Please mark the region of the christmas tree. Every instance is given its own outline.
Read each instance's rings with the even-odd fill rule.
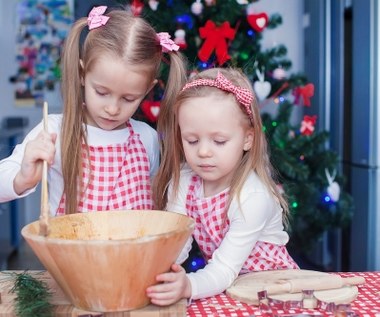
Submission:
[[[262,107],[269,102],[277,104],[276,114],[261,113],[265,130],[270,147],[272,164],[278,172],[279,185],[288,198],[291,213],[289,230],[290,238],[289,247],[299,252],[308,252],[326,232],[335,228],[342,228],[350,223],[353,210],[353,202],[351,197],[344,189],[344,177],[338,173],[340,160],[337,154],[326,147],[330,135],[324,131],[316,131],[315,124],[318,117],[311,115],[305,115],[302,121],[296,124],[291,124],[291,115],[296,105],[310,107],[314,89],[313,84],[308,82],[306,77],[301,74],[288,75],[293,63],[286,58],[287,48],[283,45],[277,45],[267,49],[262,49],[261,42],[266,30],[279,27],[282,23],[282,17],[278,14],[269,16],[264,12],[255,12],[255,1],[241,0],[230,0],[140,1],[133,0],[126,3],[135,13],[144,17],[159,31],[164,30],[168,32],[189,60],[190,72],[196,72],[211,67],[218,66],[227,67],[231,66],[242,68],[252,81],[253,87]],[[156,117],[150,110],[157,107],[162,96],[165,79],[143,104],[142,111],[145,119],[153,125]],[[165,66],[162,71],[164,79],[168,70]]]

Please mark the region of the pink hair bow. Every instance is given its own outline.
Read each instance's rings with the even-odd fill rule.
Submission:
[[[166,32],[159,32],[161,33],[157,33],[157,37],[161,46],[162,46],[162,52],[167,53],[165,52],[174,51],[178,51],[179,47],[171,38],[170,34]]]
[[[90,12],[87,19],[87,23],[90,31],[91,30],[94,29],[106,24],[109,19],[110,18],[102,14],[107,10],[107,6],[97,6],[99,7],[94,7]]]
[[[244,106],[244,109],[253,124],[253,114],[251,109],[251,105],[254,99],[252,92],[248,89],[236,86],[225,77],[223,76],[221,72],[218,72],[216,79],[197,79],[193,81],[188,83],[183,87],[182,91],[192,87],[201,86],[208,86],[215,87],[224,91],[232,93],[240,104]]]

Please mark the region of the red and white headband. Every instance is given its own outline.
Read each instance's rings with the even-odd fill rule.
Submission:
[[[182,89],[182,91],[193,87],[202,86],[206,86],[215,87],[224,91],[232,93],[235,97],[238,102],[242,105],[252,124],[253,124],[253,114],[251,108],[252,103],[254,99],[254,97],[252,93],[249,89],[236,86],[225,77],[219,71],[215,79],[197,79],[190,82],[185,85]]]

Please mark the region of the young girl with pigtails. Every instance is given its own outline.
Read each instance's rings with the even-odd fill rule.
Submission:
[[[156,84],[164,52],[169,56],[170,66],[169,76],[163,101],[163,108],[172,103],[172,99],[183,85],[186,78],[185,62],[176,45],[167,33],[157,33],[144,19],[124,10],[116,9],[107,11],[107,6],[99,6],[92,9],[88,17],[81,18],[75,22],[65,42],[62,60],[62,81],[63,113],[48,115],[48,132],[44,132],[42,122],[30,131],[21,144],[17,145],[12,154],[0,162],[0,202],[12,200],[28,195],[34,191],[41,178],[43,159],[48,162],[49,203],[52,216],[90,211],[124,209],[152,209],[151,179],[155,174],[159,164],[159,143],[156,131],[147,124],[131,118],[144,98]]]
[[[155,180],[154,188],[156,208],[179,212],[190,216],[196,221],[193,236],[207,262],[205,268],[187,274],[179,264],[173,264],[170,272],[157,276],[158,284],[148,288],[147,293],[153,303],[159,305],[168,305],[182,298],[197,299],[212,296],[222,292],[228,288],[239,274],[255,271],[283,269],[295,269],[299,267],[288,253],[286,247],[289,237],[284,228],[288,212],[287,202],[278,189],[274,180],[258,105],[249,80],[243,73],[235,69],[215,68],[201,72],[190,80],[179,93],[172,109],[172,120],[164,119],[172,124],[167,129],[164,151],[169,155],[164,155]],[[182,263],[188,255],[192,242],[190,238],[177,262]]]

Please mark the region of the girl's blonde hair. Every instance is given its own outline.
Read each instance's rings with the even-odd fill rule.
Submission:
[[[164,137],[166,146],[165,150],[167,153],[163,156],[159,170],[154,182],[154,197],[157,209],[164,209],[167,202],[167,189],[169,182],[172,182],[175,196],[179,185],[180,171],[181,167],[185,161],[185,158],[178,121],[178,110],[183,103],[190,98],[211,96],[209,94],[216,94],[225,95],[229,93],[214,87],[206,86],[196,86],[180,91],[173,106],[172,113],[172,125],[166,129],[167,133]],[[253,129],[253,141],[251,149],[245,152],[234,176],[230,188],[230,201],[235,197],[239,197],[241,191],[244,184],[252,170],[256,172],[259,177],[279,202],[283,209],[284,223],[287,223],[287,218],[289,211],[287,201],[280,192],[274,180],[275,176],[269,157],[267,141],[263,129],[262,122],[256,98],[254,98],[251,105],[252,117],[250,121],[246,112],[242,107],[242,110],[247,116],[246,124],[248,128]],[[248,79],[241,71],[231,68],[213,68],[201,72],[192,78],[189,82],[199,79],[209,79],[214,80],[219,72],[233,84],[239,87],[248,89],[254,94],[251,83]],[[235,101],[238,107],[239,102]]]
[[[123,60],[127,64],[134,65],[141,65],[149,80],[153,81],[158,76],[163,56],[162,49],[155,30],[142,17],[134,16],[131,12],[117,9],[104,14],[110,18],[105,25],[89,31],[87,24],[87,17],[81,18],[75,22],[66,40],[62,57],[62,83],[61,88],[63,100],[63,120],[61,130],[61,147],[62,169],[64,184],[64,193],[66,197],[66,214],[77,212],[78,196],[84,189],[82,183],[82,144],[88,150],[86,138],[85,118],[84,97],[82,82],[86,74],[90,70],[100,57],[106,56]],[[186,72],[185,61],[182,54],[173,51],[169,53],[170,59],[170,70],[162,104],[164,110],[167,104],[173,104],[173,98],[183,85],[186,79]]]

